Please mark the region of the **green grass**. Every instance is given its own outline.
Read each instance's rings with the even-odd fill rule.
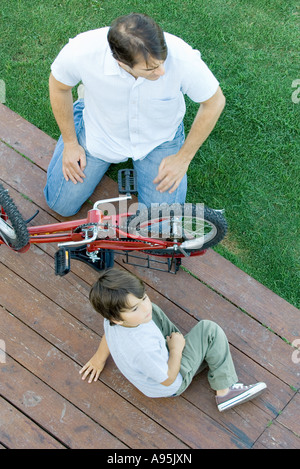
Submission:
[[[51,63],[68,38],[86,30],[109,25],[116,16],[134,11],[144,12],[155,18],[165,30],[181,37],[201,52],[203,58],[219,80],[227,100],[226,107],[214,131],[197,154],[189,168],[188,202],[203,202],[215,208],[225,208],[230,228],[227,238],[216,250],[250,275],[299,308],[299,173],[299,116],[300,104],[292,103],[292,81],[300,78],[297,60],[299,13],[294,0],[115,0],[46,0],[38,2],[31,0],[12,0],[1,3],[0,78],[6,82],[6,105],[52,136],[58,138],[58,130],[50,108],[48,94],[48,78]],[[185,124],[188,131],[197,106],[189,100]]]

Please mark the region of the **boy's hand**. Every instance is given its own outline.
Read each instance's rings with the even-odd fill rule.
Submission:
[[[181,353],[184,348],[185,344],[185,339],[183,335],[179,332],[172,332],[171,335],[166,337],[167,342],[170,353],[173,350],[180,351]]]
[[[95,357],[92,357],[91,360],[86,363],[82,368],[79,373],[82,374],[83,372],[82,380],[85,380],[88,375],[90,374],[89,378],[88,383],[91,383],[93,381],[97,381],[105,365],[105,362],[101,364],[92,359]]]

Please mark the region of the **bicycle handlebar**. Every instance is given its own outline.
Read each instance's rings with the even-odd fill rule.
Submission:
[[[132,196],[129,194],[125,195],[127,196],[123,196],[115,198],[106,199],[100,200],[95,202],[93,206],[93,209],[97,209],[98,205],[105,203],[107,203],[119,201],[125,200],[132,199]]]

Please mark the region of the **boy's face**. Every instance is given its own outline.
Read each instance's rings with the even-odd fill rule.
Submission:
[[[149,322],[152,318],[152,304],[147,294],[144,294],[143,298],[140,299],[130,293],[127,298],[128,308],[121,312],[122,321],[115,321],[115,323],[125,327],[136,327],[141,324]]]

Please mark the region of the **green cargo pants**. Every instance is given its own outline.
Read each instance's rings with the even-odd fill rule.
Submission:
[[[238,379],[232,359],[227,338],[223,330],[215,323],[209,320],[201,320],[184,336],[186,341],[182,356],[180,372],[183,378],[183,382],[175,395],[179,395],[187,389],[191,382],[194,376],[208,366],[208,380],[210,385],[213,390],[219,390],[224,389],[236,383]],[[164,337],[169,336],[173,332],[181,332],[168,318],[159,307],[153,304],[153,312],[152,319],[161,331]]]

